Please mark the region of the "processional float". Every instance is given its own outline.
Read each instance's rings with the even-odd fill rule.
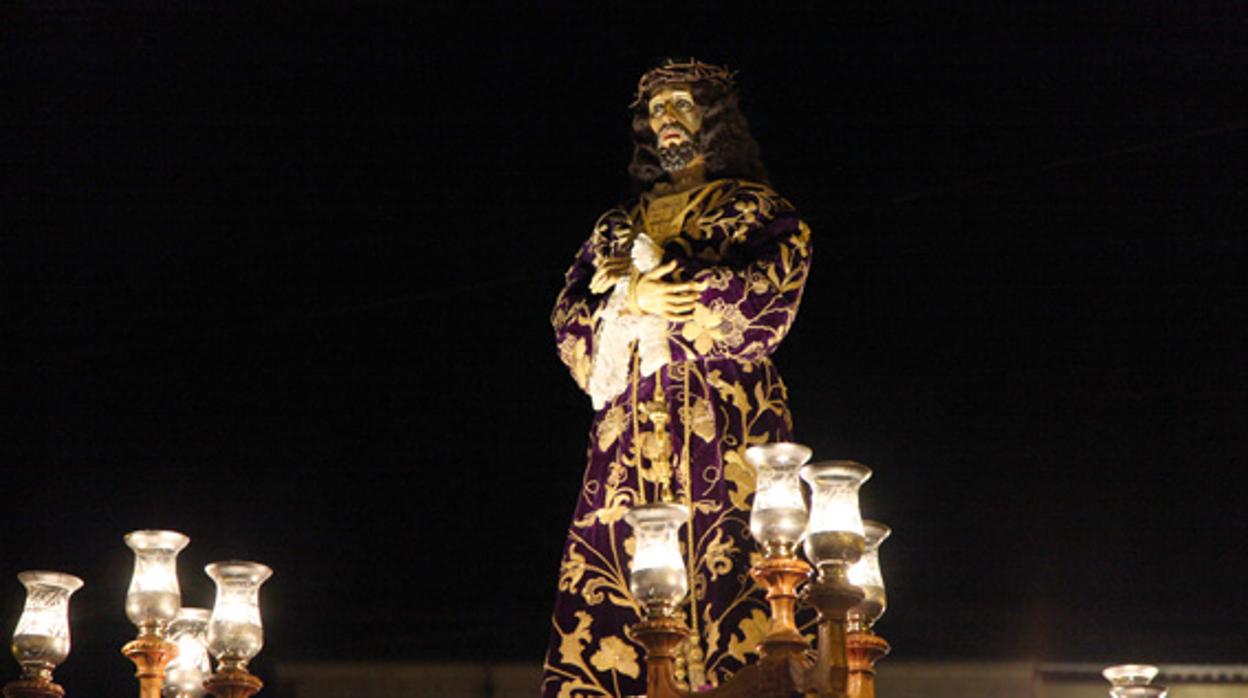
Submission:
[[[689,632],[675,615],[689,587],[676,535],[689,513],[676,503],[658,502],[634,507],[626,517],[635,532],[637,545],[630,573],[630,589],[643,610],[644,618],[632,627],[632,635],[646,650],[647,698],[785,698],[799,694],[819,697],[874,698],[875,663],[889,652],[889,644],[871,629],[887,606],[877,549],[889,534],[888,526],[860,518],[857,493],[872,471],[850,460],[808,464],[810,449],[794,443],[777,443],[747,448],[746,458],[757,470],[757,487],[750,528],[762,551],[750,574],[765,590],[770,607],[770,628],[759,648],[759,660],[743,668],[718,687],[694,692],[678,686],[674,670],[677,648]],[[264,686],[247,668],[264,644],[258,589],[273,573],[265,564],[232,560],[208,564],[204,570],[217,586],[213,610],[182,607],[175,558],[190,540],[178,532],[145,530],[129,533],[124,539],[135,554],[135,569],[125,601],[126,614],[139,632],[121,651],[135,664],[140,698],[200,698],[206,693],[219,698],[249,698]],[[23,673],[3,687],[3,698],[64,698],[65,690],[53,681],[53,670],[69,656],[68,602],[84,582],[67,573],[32,570],[17,574],[28,594],[12,638],[12,652]],[[1154,666],[1131,664],[1106,668],[1111,698],[1166,698],[1166,688],[1151,683],[1158,671]],[[800,602],[818,610],[817,641],[813,647],[797,628],[796,611]],[[800,488],[799,475],[811,488],[809,513]],[[797,556],[799,541],[812,565]],[[217,659],[217,671],[211,672],[209,653]]]

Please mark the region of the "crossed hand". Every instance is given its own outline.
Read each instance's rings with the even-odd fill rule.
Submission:
[[[673,260],[637,276],[632,295],[637,306],[642,312],[676,322],[684,321],[690,318],[700,294],[706,287],[705,282],[693,281],[683,282],[665,281],[661,279],[676,268],[677,262]],[[629,276],[632,270],[631,259],[623,256],[602,259],[589,285],[592,293],[602,293],[609,289],[618,281]]]

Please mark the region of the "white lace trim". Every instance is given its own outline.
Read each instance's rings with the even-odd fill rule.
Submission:
[[[600,313],[588,388],[594,408],[599,410],[627,387],[631,356],[629,348],[633,340],[637,341],[641,375],[648,377],[670,362],[670,351],[667,339],[667,321],[656,316],[631,314],[626,311],[629,282],[626,278],[618,282]],[[643,273],[657,267],[661,258],[661,250],[645,233],[639,233],[634,241],[631,252],[634,268]]]

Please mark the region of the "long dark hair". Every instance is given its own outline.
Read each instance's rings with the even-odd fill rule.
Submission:
[[[760,158],[758,145],[750,134],[748,122],[740,110],[736,92],[728,86],[715,81],[695,81],[690,87],[695,101],[703,113],[702,127],[696,135],[701,151],[705,156],[707,179],[738,178],[763,183],[768,182],[766,169]],[[634,146],[633,158],[628,168],[629,174],[641,190],[648,190],[655,182],[668,179],[668,173],[661,167],[657,153],[657,138],[649,126],[648,100],[646,96],[633,108],[632,131]]]

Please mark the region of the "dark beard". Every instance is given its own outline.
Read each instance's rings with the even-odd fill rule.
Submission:
[[[675,172],[685,169],[699,154],[699,149],[697,144],[690,139],[677,145],[657,148],[657,153],[661,168],[668,172]]]

